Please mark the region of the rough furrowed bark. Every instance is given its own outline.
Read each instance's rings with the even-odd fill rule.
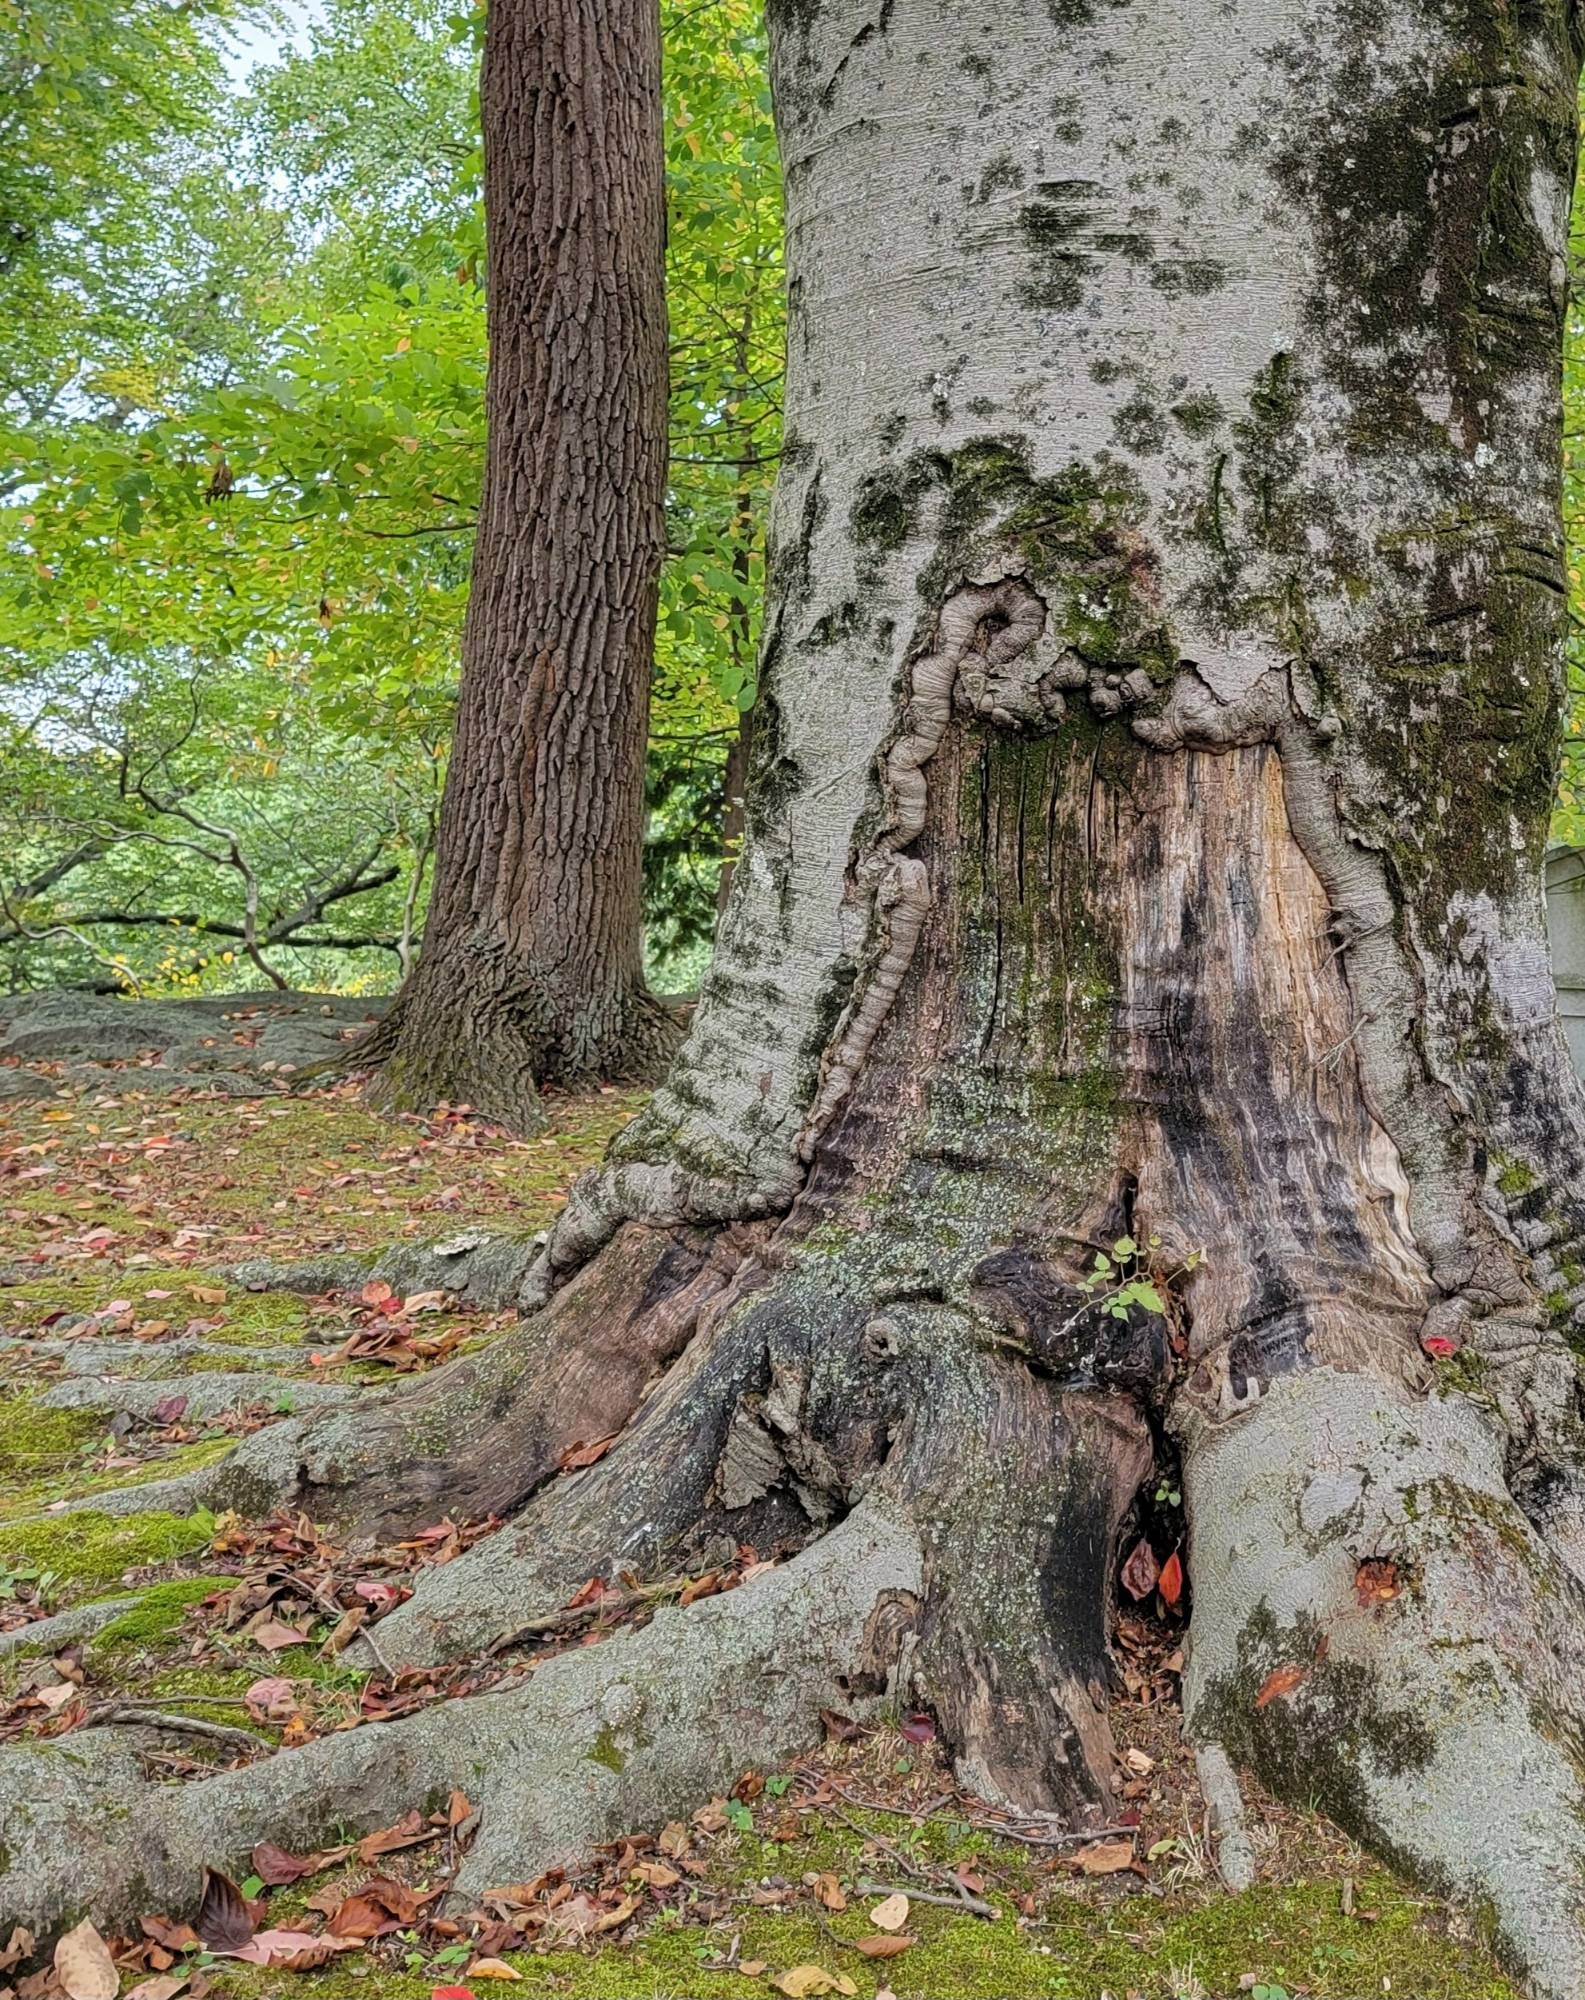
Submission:
[[[270,1427],[250,1437],[203,1479],[208,1502],[258,1513],[283,1504],[305,1507],[365,1536],[403,1530],[447,1514],[459,1519],[513,1513],[577,1447],[592,1445],[625,1427],[648,1386],[682,1352],[702,1311],[743,1261],[744,1244],[734,1232],[673,1234],[635,1228],[627,1232],[619,1255],[586,1270],[548,1307],[472,1355],[460,1357],[417,1383],[381,1392],[362,1390],[347,1407]]]
[[[0,1753],[0,1921],[53,1929],[89,1910],[108,1923],[157,1909],[191,1911],[207,1865],[245,1872],[252,1844],[264,1837],[299,1850],[346,1830],[369,1830],[409,1807],[441,1804],[452,1785],[464,1785],[482,1820],[453,1888],[463,1907],[488,1889],[582,1855],[591,1842],[689,1811],[752,1764],[774,1764],[804,1746],[824,1705],[866,1713],[892,1681],[920,1585],[916,1535],[880,1506],[856,1511],[803,1556],[725,1596],[657,1616],[650,1626],[550,1660],[520,1686],[442,1704],[411,1718],[327,1738],[238,1769],[178,1785],[150,1783],[142,1774],[138,1751],[158,1745],[157,1733],[104,1730],[74,1740],[72,1754],[16,1748]],[[788,1630],[801,1634],[796,1655],[784,1648]]]
[[[648,704],[665,522],[667,393],[659,11],[654,0],[538,0],[498,12],[488,23],[480,90],[489,232],[487,458],[463,647],[463,671],[421,961],[391,1014],[354,1060],[377,1068],[376,1096],[402,1109],[463,1102],[517,1131],[537,1125],[536,1083],[655,1077],[678,1039],[674,1018],[643,987],[641,873]]]

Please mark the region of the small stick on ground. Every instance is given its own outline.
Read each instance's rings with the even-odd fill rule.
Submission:
[[[156,1709],[119,1704],[88,1717],[83,1726],[90,1727],[123,1725],[152,1727],[226,1743],[251,1752],[272,1751],[277,1747],[267,1739],[235,1726],[217,1723]]]
[[[889,1885],[865,1879],[858,1882],[857,1890],[860,1895],[880,1895],[903,1894],[911,1900],[937,1905],[989,1920],[998,1920],[1000,1913],[994,1905],[961,1889],[955,1895],[907,1885]]]

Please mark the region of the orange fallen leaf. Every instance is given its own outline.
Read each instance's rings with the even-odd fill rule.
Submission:
[[[1120,1872],[1132,1867],[1134,1863],[1133,1842],[1127,1839],[1098,1842],[1082,1849],[1074,1858],[1074,1866],[1085,1875],[1102,1875]]]
[[[868,1935],[855,1941],[855,1949],[863,1956],[873,1959],[882,1959],[894,1957],[909,1949],[917,1942],[917,1937],[906,1933]]]
[[[1384,1558],[1367,1558],[1360,1563],[1356,1572],[1356,1595],[1361,1606],[1366,1609],[1372,1609],[1395,1598],[1400,1594],[1401,1588],[1397,1566],[1392,1560]]]
[[[1258,1711],[1276,1699],[1290,1694],[1307,1678],[1308,1668],[1300,1665],[1287,1664],[1275,1668],[1266,1678],[1256,1696],[1254,1706]]]
[[[590,1442],[579,1442],[570,1447],[561,1455],[558,1464],[560,1471],[584,1469],[598,1462],[612,1447],[621,1433],[616,1432]]]
[[[1162,1598],[1169,1607],[1175,1607],[1180,1601],[1183,1584],[1183,1571],[1179,1554],[1175,1550],[1162,1567],[1157,1587]]]
[[[465,1976],[469,1978],[482,1978],[494,1980],[515,1981],[522,1979],[522,1974],[501,1958],[487,1957],[476,1961],[468,1966]]]

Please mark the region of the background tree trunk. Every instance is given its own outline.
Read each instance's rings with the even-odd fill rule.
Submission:
[[[727,1537],[790,1551],[809,1580],[855,1520],[894,1524],[893,1570],[870,1570],[860,1687],[894,1674],[937,1713],[963,1779],[991,1799],[1095,1822],[1111,1799],[1108,1632],[1120,1529],[1167,1431],[1183,1450],[1193,1601],[1187,1727],[1436,1887],[1480,1899],[1538,1994],[1585,1992],[1585,1621],[1580,1394],[1570,1343],[1584,1297],[1585,1105],[1552,1012],[1538,890],[1560,698],[1559,337],[1580,41],[1561,4],[1407,0],[1390,17],[1301,0],[1178,0],[1160,7],[779,0],[771,16],[793,303],[787,422],[745,847],[698,1015],[667,1084],[567,1205],[528,1291],[551,1305],[489,1358],[424,1386],[421,1435],[457,1437],[511,1526],[435,1572],[379,1628],[387,1658],[433,1661],[500,1641],[596,1570],[674,1563]],[[364,1412],[244,1445],[215,1492],[245,1498],[247,1472],[306,1503],[384,1519],[402,1454]],[[1161,1298],[1096,1299],[1086,1273],[1131,1238]],[[591,1419],[622,1434],[595,1466],[558,1479],[558,1453]],[[564,1365],[615,1317],[625,1371]],[[640,1796],[653,1800],[642,1715],[619,1730]],[[529,1810],[520,1866],[567,1838]],[[830,1624],[808,1612],[809,1658],[829,1659]]]
[[[674,1043],[671,1017],[643,989],[641,885],[645,747],[663,526],[667,424],[659,21],[655,1],[504,0],[489,11],[481,84],[488,236],[488,452],[464,643],[463,676],[422,958],[389,1019],[359,1058],[379,1064],[378,1093],[402,1106],[462,1101],[516,1129],[536,1122],[535,1083],[653,1075]]]

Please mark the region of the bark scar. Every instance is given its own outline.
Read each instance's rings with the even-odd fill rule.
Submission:
[[[1047,629],[1047,606],[1023,576],[1008,576],[989,583],[967,583],[945,601],[938,616],[934,650],[914,660],[901,729],[883,756],[881,777],[889,814],[881,836],[854,869],[858,885],[871,888],[876,922],[866,968],[826,1050],[816,1091],[798,1140],[798,1158],[806,1164],[856,1079],[907,974],[928,914],[931,891],[927,865],[905,851],[923,834],[929,813],[926,768],[941,746],[956,703],[1001,726],[1053,726],[1066,712],[1053,676],[1009,673],[1015,662],[1024,664]]]

